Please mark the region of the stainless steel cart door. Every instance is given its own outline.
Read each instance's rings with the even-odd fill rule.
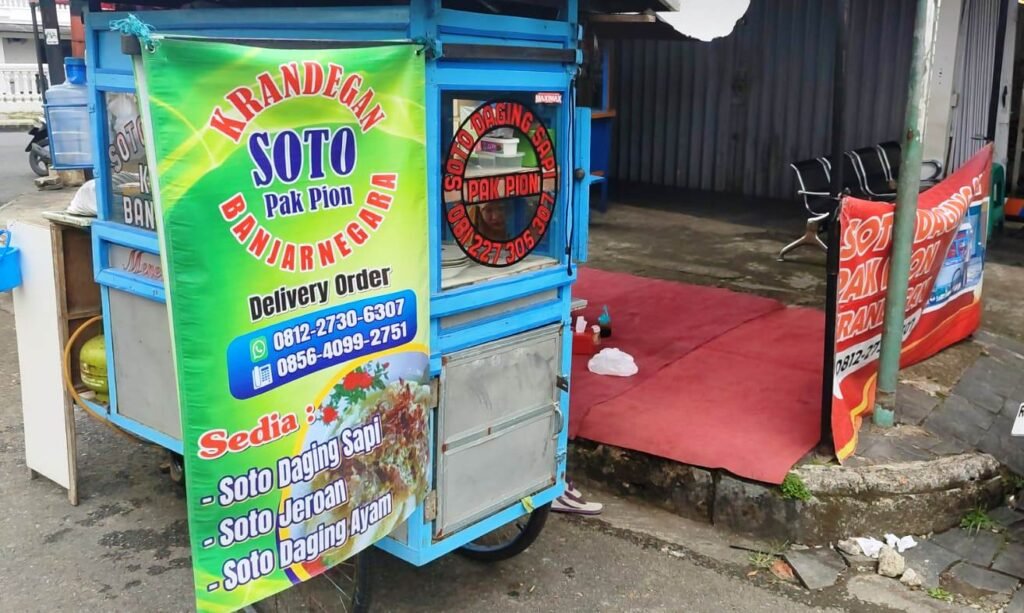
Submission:
[[[557,440],[562,424],[557,378],[561,373],[562,326],[554,325],[453,354],[443,359],[438,427],[440,442],[437,467],[438,513],[433,534],[440,538],[508,506],[555,483]]]

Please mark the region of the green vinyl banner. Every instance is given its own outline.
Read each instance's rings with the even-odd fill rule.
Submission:
[[[283,49],[165,38],[136,63],[153,176],[140,177],[155,193],[181,408],[189,521],[198,610],[234,611],[322,572],[381,539],[409,516],[426,494],[429,459],[427,422],[430,407],[428,248],[425,149],[424,61],[411,44],[350,49]]]

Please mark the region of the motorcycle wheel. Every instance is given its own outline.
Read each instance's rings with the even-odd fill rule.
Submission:
[[[29,152],[29,163],[32,170],[35,174],[41,177],[49,176],[49,166],[43,158],[34,152]]]

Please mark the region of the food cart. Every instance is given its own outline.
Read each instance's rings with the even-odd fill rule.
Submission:
[[[371,544],[417,566],[456,550],[481,560],[501,560],[525,550],[544,526],[551,502],[564,488],[572,333],[569,327],[575,264],[586,258],[589,186],[589,110],[576,106],[574,82],[581,62],[577,1],[504,4],[512,13],[489,14],[488,3],[422,1],[336,6],[88,12],[86,56],[95,141],[98,218],[92,225],[94,274],[101,293],[110,400],[81,399],[96,415],[172,453],[171,478],[187,481],[197,599],[202,610],[236,609],[338,565],[350,568],[347,606],[365,607],[366,571],[359,551]],[[296,400],[306,380],[322,388],[315,398]],[[367,474],[390,493],[369,500]]]

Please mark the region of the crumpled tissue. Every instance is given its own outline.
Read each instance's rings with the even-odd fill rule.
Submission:
[[[864,555],[870,558],[877,558],[883,546],[887,545],[900,553],[914,547],[918,544],[914,538],[909,535],[902,537],[898,537],[892,534],[886,534],[884,543],[872,537],[857,537],[853,539],[861,549]]]

